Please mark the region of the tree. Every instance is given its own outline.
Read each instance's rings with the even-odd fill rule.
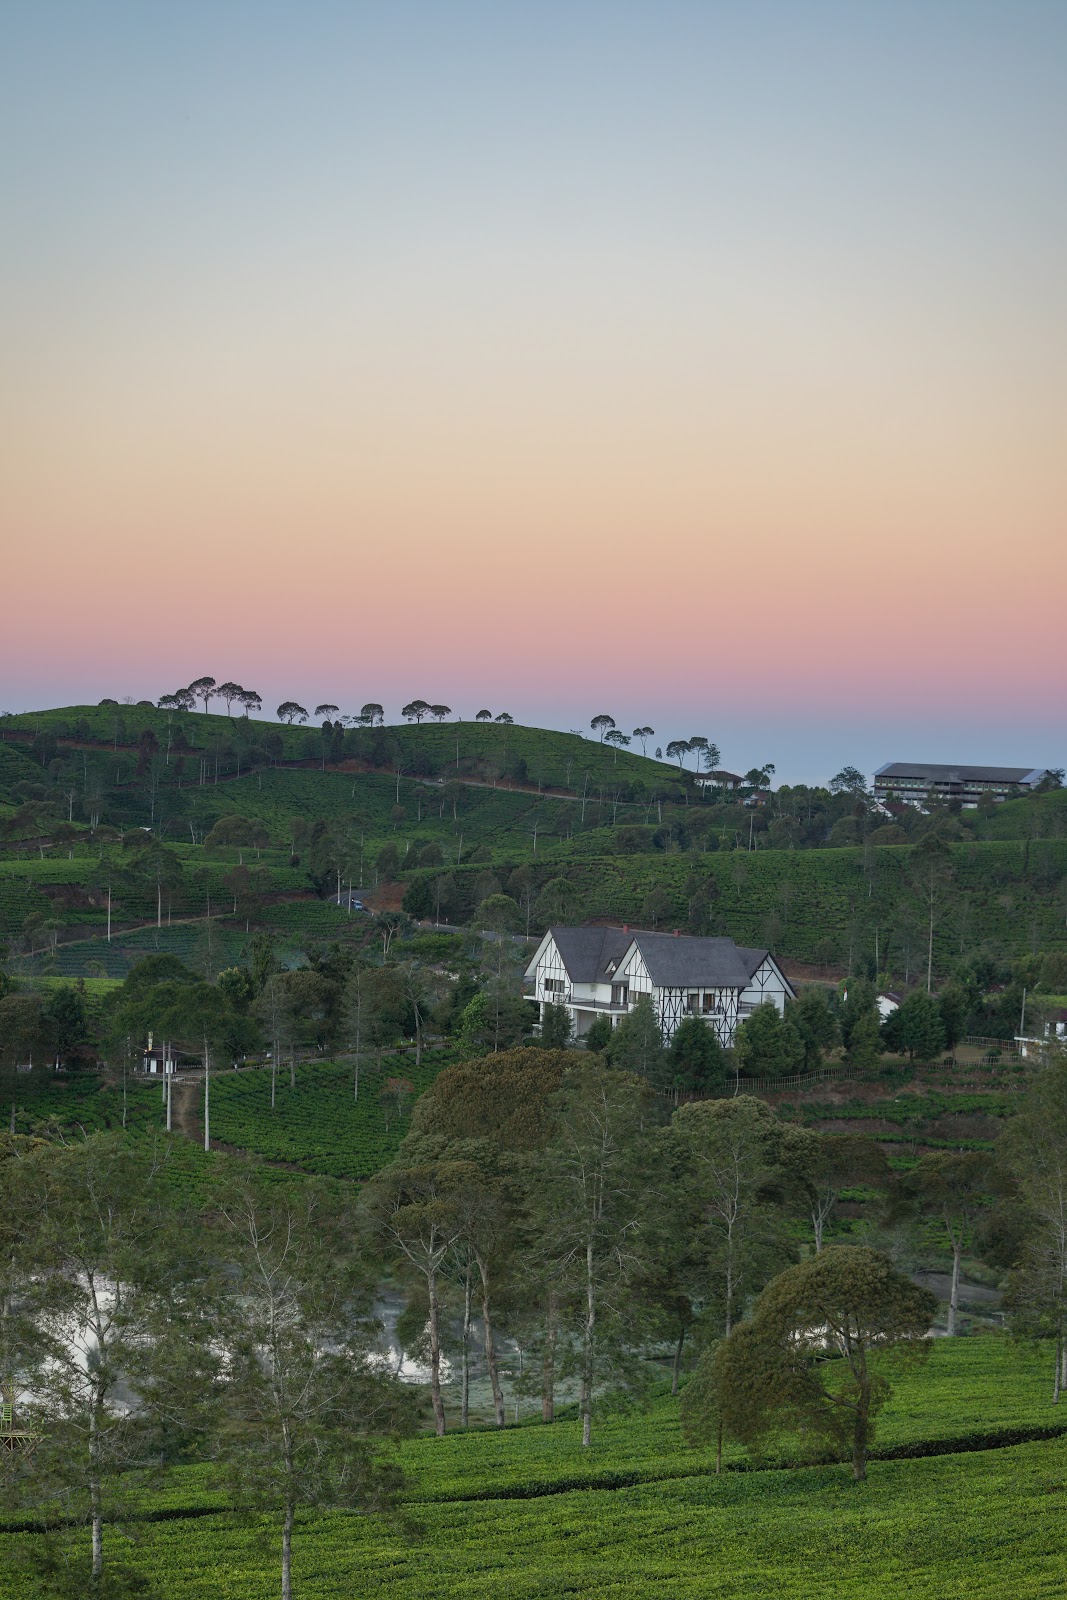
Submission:
[[[325,718],[332,721],[340,709],[337,705],[329,703],[323,703],[315,707],[314,714],[316,718]]]
[[[1052,1339],[1055,1349],[1053,1398],[1057,1403],[1067,1382],[1067,1059],[1060,1057],[1042,1068],[1032,1083],[1017,1114],[1011,1118],[997,1143],[997,1162],[1014,1182],[1025,1211],[1026,1230],[1009,1282],[1006,1298],[1016,1330],[1028,1336]]]
[[[430,713],[438,722],[442,722],[446,718],[451,715],[451,708],[443,704],[434,704],[430,706]]]
[[[888,1163],[879,1145],[873,1140],[860,1135],[826,1134],[795,1126],[782,1128],[778,1158],[802,1194],[811,1224],[813,1245],[817,1254],[823,1249],[825,1228],[833,1217],[844,1190],[861,1186],[887,1189],[890,1177]]]
[[[950,1297],[947,1311],[946,1334],[955,1335],[958,1309],[961,1261],[965,1249],[972,1247],[977,1223],[988,1206],[991,1189],[991,1160],[984,1152],[941,1152],[925,1155],[904,1178],[902,1188],[912,1214],[917,1220],[938,1221],[948,1243],[952,1260]]]
[[[421,723],[422,719],[430,712],[430,705],[423,699],[415,699],[402,708],[402,714],[406,720]]]
[[[281,703],[277,709],[277,718],[291,725],[295,719],[302,723],[307,721],[308,711],[292,699]]]
[[[23,1286],[22,1312],[33,1329],[32,1348],[25,1350],[23,1423],[38,1437],[31,1468],[43,1486],[52,1485],[87,1508],[91,1551],[87,1591],[100,1592],[105,1575],[104,1526],[114,1518],[132,1466],[144,1460],[161,1400],[189,1373],[190,1356],[185,1336],[191,1329],[198,1289],[186,1252],[196,1248],[192,1230],[179,1229],[173,1210],[173,1187],[165,1180],[162,1159],[150,1148],[136,1149],[116,1135],[93,1137],[61,1149],[44,1145],[17,1162],[0,1162],[4,1182],[16,1178],[34,1198],[34,1249],[37,1271]],[[131,1388],[139,1396],[137,1407],[123,1402]]]
[[[381,704],[369,702],[362,706],[359,715],[359,721],[367,726],[382,725],[384,721],[384,709]]]
[[[628,1286],[637,1269],[648,1179],[645,1163],[648,1146],[642,1135],[648,1115],[647,1088],[626,1075],[607,1069],[592,1055],[567,1072],[556,1100],[557,1132],[536,1161],[533,1173],[530,1223],[540,1251],[559,1287],[570,1336],[561,1365],[578,1376],[583,1447],[591,1444],[594,1402],[607,1392],[632,1385],[640,1376],[634,1353],[637,1318]]]
[[[682,1104],[672,1118],[670,1135],[702,1222],[700,1243],[707,1286],[705,1319],[719,1332],[729,1335],[747,1300],[793,1254],[783,1226],[777,1199],[781,1180],[774,1120],[766,1102],[741,1094],[729,1099]]]
[[[736,1031],[733,1048],[739,1071],[744,1070],[750,1077],[785,1077],[801,1072],[805,1057],[805,1043],[791,1019],[782,1017],[773,1002],[766,1002],[756,1007]]]
[[[840,1039],[840,1032],[828,991],[821,986],[812,985],[801,992],[797,1000],[789,1005],[787,1015],[804,1042],[804,1070],[815,1071]]]
[[[745,774],[745,782],[751,788],[758,791],[769,787],[771,778],[775,771],[774,763],[766,763],[760,767],[754,767]]]
[[[647,922],[651,922],[653,930],[665,919],[670,917],[673,910],[673,900],[666,890],[659,886],[654,886],[643,899],[641,908],[642,918]]]
[[[552,1420],[552,1350],[555,1294],[542,1279],[536,1251],[520,1252],[520,1228],[524,1198],[523,1172],[531,1153],[543,1147],[555,1127],[555,1094],[573,1059],[565,1051],[506,1051],[488,1060],[465,1061],[445,1069],[417,1105],[397,1161],[404,1166],[456,1157],[468,1165],[465,1182],[456,1199],[462,1232],[455,1259],[464,1284],[465,1338],[470,1325],[471,1269],[477,1274],[486,1357],[498,1426],[503,1424],[503,1405],[494,1340],[495,1307],[510,1278],[521,1268],[527,1301],[532,1276],[545,1309],[546,1335],[542,1358],[542,1410],[545,1420]]]
[[[939,834],[932,832],[926,835],[914,849],[910,863],[912,883],[916,897],[922,907],[927,920],[927,993],[932,993],[933,953],[935,924],[954,876],[951,850]]]
[[[710,1355],[712,1402],[726,1429],[751,1450],[780,1426],[820,1436],[851,1460],[853,1481],[865,1481],[875,1419],[891,1389],[872,1357],[891,1349],[923,1361],[930,1351],[926,1334],[936,1309],[936,1298],[899,1272],[885,1256],[869,1248],[838,1245],[783,1272],[761,1292],[750,1319],[736,1328]],[[827,1364],[814,1359],[820,1344],[842,1356],[847,1377],[830,1388],[825,1379]],[[699,1423],[695,1405],[685,1420]]]
[[[595,1017],[582,1037],[581,1042],[588,1051],[595,1052],[608,1052],[614,1031],[610,1018],[606,1016],[601,1015]]]
[[[727,1073],[726,1056],[713,1026],[695,1015],[682,1019],[671,1040],[669,1048],[668,1077],[676,1095],[688,1092],[716,1092],[725,1085]]]
[[[688,740],[683,739],[670,741],[665,749],[668,760],[677,760],[680,771],[683,767],[685,755],[689,753],[691,747]]]
[[[476,714],[475,720],[479,722],[488,722],[492,720],[492,714],[488,709],[482,708]]]
[[[575,888],[570,880],[565,878],[555,878],[548,881],[542,889],[535,903],[534,912],[536,917],[547,924],[562,923],[574,909],[576,894]]]
[[[720,749],[715,742],[708,740],[703,751],[703,759],[706,770],[710,775],[721,768],[722,757]]]
[[[240,685],[232,681],[227,681],[217,686],[215,692],[216,696],[224,701],[226,708],[226,715],[229,716],[232,703],[241,698],[243,691]]]
[[[647,756],[647,739],[654,737],[655,731],[651,726],[646,725],[638,727],[633,730],[632,737],[641,741],[642,754]]]
[[[572,1027],[571,1013],[566,1006],[546,1003],[542,1011],[540,1042],[542,1048],[550,1050],[561,1050],[565,1049],[571,1037]]]
[[[945,1048],[945,1031],[938,1001],[930,994],[920,989],[912,992],[886,1020],[882,1028],[882,1036],[892,1050],[907,1053],[910,1060],[930,1061]]]
[[[662,1080],[664,1063],[664,1046],[662,1029],[650,997],[642,995],[634,1005],[619,1021],[612,1034],[607,1053],[612,1066],[619,1070],[647,1080],[650,1084],[657,1084]]]
[[[511,725],[515,722],[512,715],[506,711],[497,714],[493,720],[498,724]]]
[[[262,707],[262,697],[255,691],[243,689],[237,697],[244,708],[244,714],[247,718],[250,712],[257,711]]]
[[[442,1341],[440,1296],[442,1276],[448,1257],[463,1237],[464,1221],[460,1200],[464,1190],[478,1175],[468,1162],[436,1161],[406,1167],[398,1164],[377,1175],[364,1190],[367,1213],[377,1237],[401,1270],[413,1276],[425,1293],[427,1300],[431,1399],[437,1436],[443,1436],[447,1428],[441,1381]]]
[[[854,766],[847,765],[830,780],[829,788],[832,795],[845,794],[853,796],[862,796],[866,794],[866,775]]]
[[[481,900],[475,915],[478,927],[503,934],[516,930],[520,924],[519,909],[517,903],[511,896],[501,893],[493,893]]]
[[[414,1417],[400,1386],[381,1369],[372,1314],[373,1275],[361,1260],[352,1218],[324,1188],[310,1181],[295,1187],[262,1186],[243,1176],[222,1191],[213,1208],[216,1247],[226,1270],[222,1312],[214,1340],[221,1364],[217,1437],[237,1501],[277,1515],[281,1522],[281,1595],[286,1600],[292,1595],[292,1541],[297,1510],[303,1506],[354,1506],[365,1512],[391,1506],[401,1480],[397,1469],[377,1456],[374,1441]]]
[[[188,693],[196,699],[202,700],[205,714],[207,713],[209,702],[216,694],[216,680],[210,676],[203,676],[193,681],[188,687]]]
[[[847,1053],[851,1052],[856,1042],[855,1035],[873,1020],[877,1028],[879,1017],[875,987],[867,978],[850,977],[843,992],[837,1018],[843,1045]]]
[[[591,728],[599,733],[601,743],[603,742],[605,734],[609,729],[614,730],[616,726],[615,719],[604,712],[593,717],[590,724]]]
[[[613,729],[606,734],[606,742],[614,748],[615,754],[615,761],[617,764],[617,757],[619,750],[627,747],[631,743],[630,738],[622,733],[618,729]]]

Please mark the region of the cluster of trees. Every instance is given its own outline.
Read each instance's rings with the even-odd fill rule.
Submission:
[[[11,1136],[0,1144],[0,1371],[19,1396],[13,1433],[32,1448],[0,1451],[6,1491],[39,1513],[54,1498],[85,1547],[84,1590],[101,1585],[107,1527],[139,1484],[136,1468],[208,1455],[229,1484],[234,1503],[271,1511],[281,1531],[283,1596],[290,1594],[293,1533],[301,1507],[389,1505],[399,1481],[376,1441],[414,1423],[412,1395],[391,1378],[370,1313],[375,1286],[388,1270],[408,1292],[399,1335],[426,1360],[434,1430],[468,1421],[472,1354],[480,1346],[498,1427],[505,1423],[503,1340],[521,1347],[521,1387],[552,1422],[559,1394],[577,1392],[585,1445],[603,1408],[647,1385],[650,1354],[670,1352],[676,1388],[689,1350],[699,1359],[683,1398],[683,1422],[690,1439],[734,1438],[753,1450],[780,1427],[796,1429],[809,1452],[849,1460],[861,1480],[888,1385],[882,1353],[896,1348],[921,1360],[937,1304],[878,1247],[908,1229],[917,1241],[935,1237],[953,1265],[946,1332],[956,1333],[961,1261],[975,1250],[1009,1271],[1006,1302],[1019,1335],[1052,1341],[1056,1401],[1067,1375],[1067,1058],[1039,1073],[995,1153],[937,1152],[897,1178],[874,1140],[818,1133],[775,1116],[765,1102],[743,1094],[672,1107],[629,1062],[541,1046],[470,1058],[444,1070],[416,1106],[395,1162],[355,1195],[306,1180],[260,1182],[254,1169],[226,1160],[209,1192],[195,1201],[170,1174],[167,1151],[100,1135],[74,1144]],[[126,1020],[143,1025],[156,1002],[183,1005],[181,975],[154,969],[122,998]],[[856,1191],[878,1198],[877,1216],[857,1237],[846,1220]],[[350,1023],[362,1002],[351,973],[345,999]],[[458,1375],[450,1397],[443,1377],[446,1360]]]
[[[262,698],[257,692],[245,688],[233,681],[218,684],[212,676],[206,675],[194,680],[190,685],[171,694],[164,694],[158,701],[159,708],[170,710],[194,710],[198,701],[202,703],[204,712],[208,711],[211,700],[220,698],[226,706],[226,714],[230,715],[233,704],[241,705],[245,716],[260,709],[263,703]]]
[[[413,1397],[388,1373],[370,1308],[380,1266],[344,1192],[308,1181],[267,1184],[241,1163],[217,1175],[202,1203],[193,1203],[171,1169],[166,1146],[139,1148],[117,1136],[99,1135],[73,1144],[9,1138],[0,1150],[0,1384],[14,1414],[0,1459],[5,1501],[55,1523],[60,1532],[33,1542],[23,1574],[27,1594],[140,1594],[138,1575],[105,1535],[144,1492],[145,1476],[197,1455],[209,1460],[231,1503],[276,1517],[281,1537],[281,1593],[290,1597],[293,1534],[298,1509],[322,1505],[378,1509],[392,1503],[400,1479],[379,1441],[415,1424]]]
[[[448,1068],[418,1104],[395,1163],[368,1186],[366,1202],[377,1241],[411,1293],[411,1328],[423,1331],[436,1429],[444,1433],[447,1418],[440,1370],[446,1356],[459,1370],[459,1421],[466,1422],[469,1346],[476,1336],[484,1351],[498,1425],[504,1418],[497,1349],[503,1334],[521,1345],[526,1383],[551,1421],[561,1378],[576,1382],[585,1443],[590,1442],[596,1409],[621,1392],[640,1390],[650,1348],[671,1347],[676,1386],[688,1347],[701,1352],[697,1376],[687,1393],[687,1425],[694,1438],[723,1430],[752,1447],[783,1422],[805,1432],[812,1447],[844,1455],[861,1479],[886,1383],[875,1353],[902,1341],[921,1355],[937,1302],[873,1246],[881,1241],[952,1262],[945,1332],[958,1332],[961,1262],[977,1250],[1011,1268],[1008,1299],[1017,1331],[1055,1343],[1054,1399],[1067,1379],[1067,1241],[1061,1208],[1067,1191],[1067,1059],[1039,1076],[998,1155],[945,1151],[924,1157],[904,1176],[893,1175],[877,1142],[860,1136],[820,1134],[775,1117],[764,1102],[744,1094],[669,1108],[645,1079],[596,1055],[525,1049]],[[841,1219],[859,1190],[874,1213],[856,1240]],[[828,1356],[844,1356],[846,1379],[827,1388]]]

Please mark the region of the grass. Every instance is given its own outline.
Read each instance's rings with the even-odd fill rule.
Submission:
[[[212,1133],[218,1140],[273,1160],[296,1163],[305,1171],[338,1178],[365,1179],[389,1163],[407,1130],[408,1118],[388,1111],[379,1099],[384,1080],[397,1076],[409,1081],[417,1098],[455,1055],[436,1050],[424,1051],[421,1065],[415,1066],[414,1053],[384,1057],[380,1075],[373,1056],[363,1062],[359,1099],[353,1097],[354,1070],[352,1064],[304,1063],[298,1067],[296,1089],[290,1088],[287,1067],[278,1072],[275,1110],[270,1107],[270,1069],[218,1075],[212,1082]]]
[[[1067,1507],[1067,1440],[1057,1439],[971,1453],[872,1463],[868,1483],[856,1487],[840,1465],[711,1475],[706,1452],[687,1450],[678,1439],[675,1402],[662,1395],[647,1414],[619,1418],[597,1429],[592,1451],[582,1452],[575,1423],[418,1439],[400,1447],[400,1461],[410,1474],[406,1523],[337,1512],[300,1519],[293,1549],[297,1593],[306,1600],[378,1595],[394,1600],[482,1597],[486,1600],[744,1600],[773,1595],[784,1600],[882,1600],[887,1594],[910,1600],[1052,1600],[1064,1591],[1063,1517]],[[902,1379],[883,1421],[883,1442],[955,1437],[977,1424],[1057,1421],[1037,1357],[1000,1339],[938,1341],[927,1369]],[[131,1545],[111,1531],[108,1548],[147,1575],[166,1600],[254,1600],[277,1589],[278,1521],[219,1509],[211,1515],[130,1525]],[[173,1512],[222,1505],[200,1466],[178,1470],[169,1489],[148,1502]],[[0,1536],[0,1596],[29,1593],[16,1558],[32,1547],[32,1535]]]
[[[353,933],[341,928],[326,904],[308,899],[310,853],[294,867],[285,848],[295,819],[329,824],[327,860],[340,850],[345,875],[370,884],[381,847],[395,844],[413,907],[435,903],[418,889],[446,872],[455,882],[445,913],[454,921],[469,921],[492,873],[505,890],[515,867],[528,867],[536,888],[561,875],[573,887],[575,916],[649,925],[653,893],[659,926],[686,927],[696,890],[708,900],[711,930],[792,958],[842,965],[856,949],[868,955],[878,928],[882,962],[899,982],[922,963],[923,945],[910,875],[912,847],[735,850],[747,842],[748,815],[701,804],[642,805],[631,783],[673,785],[674,770],[625,751],[620,757],[594,740],[539,729],[447,722],[349,732],[345,770],[320,770],[313,758],[323,745],[318,730],[196,714],[176,721],[195,750],[177,787],[177,766],[165,768],[152,810],[145,776],[136,777],[136,739],[145,727],[165,739],[169,717],[151,707],[74,707],[6,719],[0,754],[0,800],[32,773],[41,788],[100,787],[105,820],[125,827],[155,821],[181,865],[183,880],[165,893],[164,916],[187,917],[233,909],[224,879],[239,859],[234,851],[208,852],[195,844],[221,816],[240,815],[265,823],[276,847],[244,861],[265,873],[272,897],[249,918],[252,926],[275,930],[298,948]],[[954,878],[935,928],[935,963],[942,974],[968,949],[1004,956],[1067,948],[1062,887],[1067,878],[1066,794],[1008,803],[953,850]],[[0,855],[0,937],[19,944],[31,913],[58,921],[63,930],[100,935],[105,912],[86,898],[91,879],[99,886],[98,850],[81,838],[41,856]],[[117,889],[120,920],[149,922],[155,915],[155,885],[147,880]],[[496,774],[522,760],[531,783],[570,785],[570,799],[492,784]],[[69,973],[123,970],[85,944],[47,970]],[[217,746],[242,776],[199,783],[201,755]],[[55,746],[12,744],[14,734],[62,740],[57,760],[73,765],[63,781],[47,766]],[[638,854],[620,854],[618,827],[637,823]],[[439,846],[446,866],[419,869],[420,853]],[[584,823],[573,791],[589,790]],[[905,958],[902,929],[911,919],[911,955]],[[263,739],[281,741],[268,759]],[[269,758],[305,764],[272,767]]]

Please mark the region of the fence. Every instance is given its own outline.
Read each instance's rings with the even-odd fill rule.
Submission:
[[[827,1080],[851,1080],[864,1075],[860,1070],[847,1064],[826,1066],[813,1072],[788,1077],[740,1078],[736,1080],[738,1093],[750,1090],[765,1092],[788,1089],[803,1089]]]

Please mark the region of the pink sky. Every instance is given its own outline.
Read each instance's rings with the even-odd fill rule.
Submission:
[[[834,8],[799,23],[796,9],[669,6],[657,18],[591,4],[507,16],[475,4],[422,12],[419,30],[328,3],[255,23],[196,4],[159,22],[104,3],[90,28],[42,3],[17,28],[3,119],[6,147],[20,151],[0,280],[4,314],[0,709],[164,692],[205,671],[308,702],[440,698],[470,715],[482,702],[552,726],[583,726],[597,709],[674,734],[709,732],[739,766],[781,751],[799,776],[870,754],[1046,762],[1063,755],[1067,569],[1067,248],[1054,158],[1067,134],[1061,79],[1067,33],[1063,10],[1022,3],[1008,28],[968,5]]]

